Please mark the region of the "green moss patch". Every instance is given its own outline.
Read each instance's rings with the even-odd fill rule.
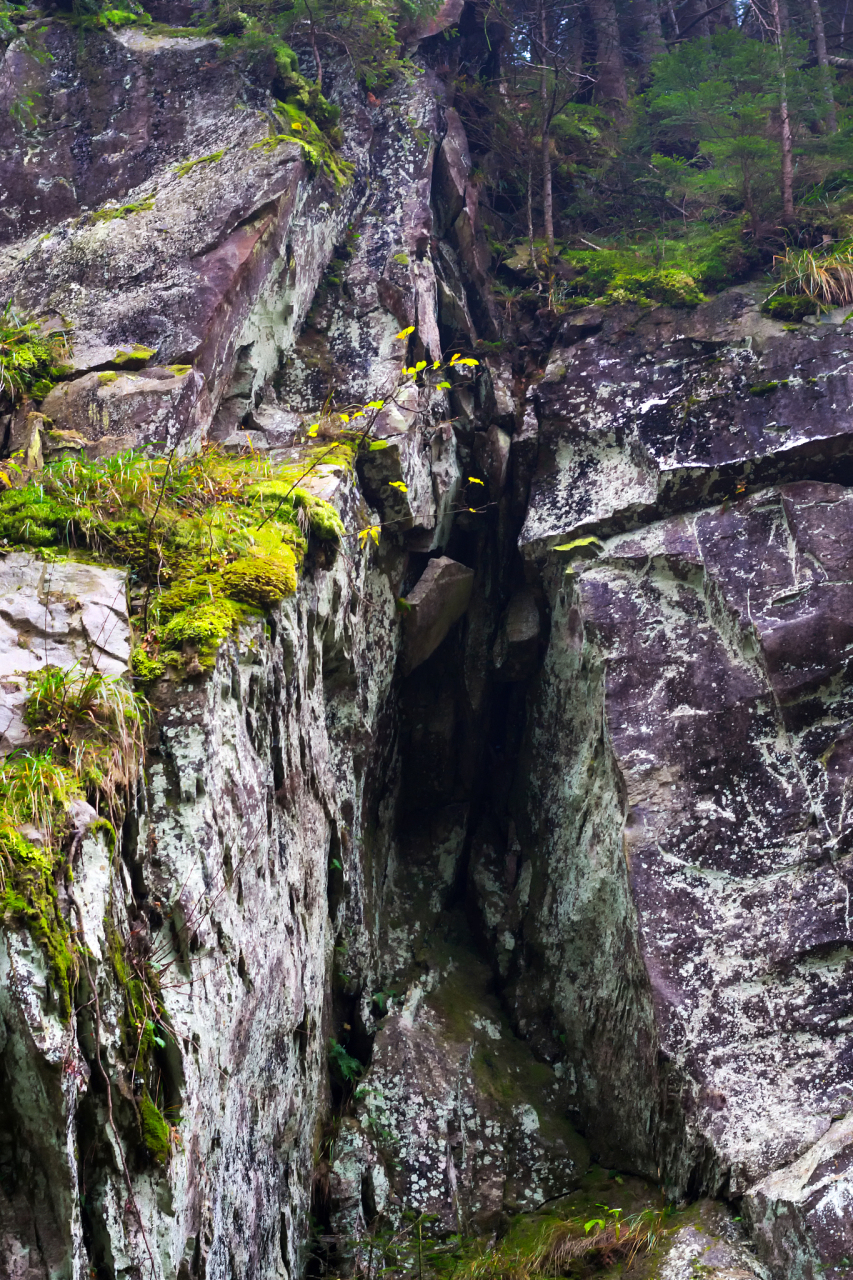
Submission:
[[[252,145],[252,149],[261,149],[267,152],[273,151],[283,143],[298,143],[306,160],[312,165],[327,172],[337,186],[346,186],[351,180],[355,169],[351,163],[340,158],[334,148],[333,141],[315,122],[303,107],[291,101],[277,103],[276,113],[283,128],[281,132],[271,132],[270,136]]]
[[[170,1128],[162,1113],[146,1093],[139,1100],[139,1108],[143,1139],[147,1150],[151,1157],[157,1161],[163,1163],[167,1162],[170,1152]]]
[[[780,295],[766,300],[761,307],[762,313],[776,320],[796,322],[800,322],[808,316],[817,315],[820,309],[819,303],[812,298],[805,295],[793,296]]]

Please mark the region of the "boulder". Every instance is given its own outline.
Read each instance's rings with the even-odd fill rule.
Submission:
[[[186,365],[169,368],[153,367],[139,373],[91,372],[73,381],[58,383],[42,401],[42,412],[60,432],[73,432],[86,441],[85,452],[97,457],[144,445],[153,445],[165,451],[175,446],[189,452],[200,443],[202,430],[209,418],[209,400],[202,375]]]
[[[405,600],[404,642],[402,662],[404,673],[408,674],[428,658],[445,638],[453,625],[464,615],[470,601],[474,578],[474,571],[446,556],[430,560],[420,579]]]
[[[493,649],[494,676],[501,681],[513,681],[525,679],[532,675],[538,662],[541,625],[539,610],[534,593],[529,589],[523,589],[513,595],[503,615]]]

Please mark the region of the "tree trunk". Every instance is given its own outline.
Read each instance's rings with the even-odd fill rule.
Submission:
[[[625,69],[614,0],[590,0],[589,8],[596,36],[598,77],[596,97],[601,104],[616,105],[618,115],[627,103],[627,90]]]
[[[658,0],[633,0],[632,11],[637,38],[640,64],[639,77],[641,86],[645,86],[649,80],[649,67],[654,60],[666,51],[661,25],[661,16]]]
[[[549,275],[553,272],[553,263],[555,251],[555,240],[553,216],[553,197],[550,129],[551,109],[549,94],[547,63],[548,37],[546,12],[543,0],[538,1],[539,35],[541,43],[540,56],[541,67],[540,74],[541,133],[542,143],[543,211],[545,234],[548,251],[548,261]]]
[[[824,23],[820,4],[820,0],[810,0],[817,57],[822,72],[824,94],[827,104],[826,125],[828,133],[836,133],[838,128],[829,64]]]
[[[779,91],[780,135],[782,155],[781,174],[781,191],[783,210],[783,219],[787,224],[794,221],[793,191],[793,156],[792,135],[788,102],[787,84],[782,37],[783,31],[779,0],[768,0],[774,28],[774,34],[779,62]]]
[[[689,0],[679,9],[680,15],[681,35],[689,34],[691,38],[707,37],[709,33],[708,5],[705,0]]]

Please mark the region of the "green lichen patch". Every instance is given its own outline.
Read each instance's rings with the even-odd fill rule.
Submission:
[[[197,166],[217,163],[221,160],[225,153],[225,148],[210,154],[185,161],[176,166],[176,172],[179,177],[185,177],[194,170]]]
[[[121,206],[104,208],[91,214],[90,219],[93,224],[103,223],[125,218],[136,213],[153,210],[155,203],[155,193],[134,202],[128,203]]]

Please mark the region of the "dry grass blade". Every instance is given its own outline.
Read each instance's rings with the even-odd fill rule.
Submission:
[[[806,295],[824,309],[853,303],[853,247],[846,245],[833,250],[787,249],[784,254],[775,256],[773,264],[775,273],[780,277],[780,283],[770,296],[781,293],[791,296]]]

